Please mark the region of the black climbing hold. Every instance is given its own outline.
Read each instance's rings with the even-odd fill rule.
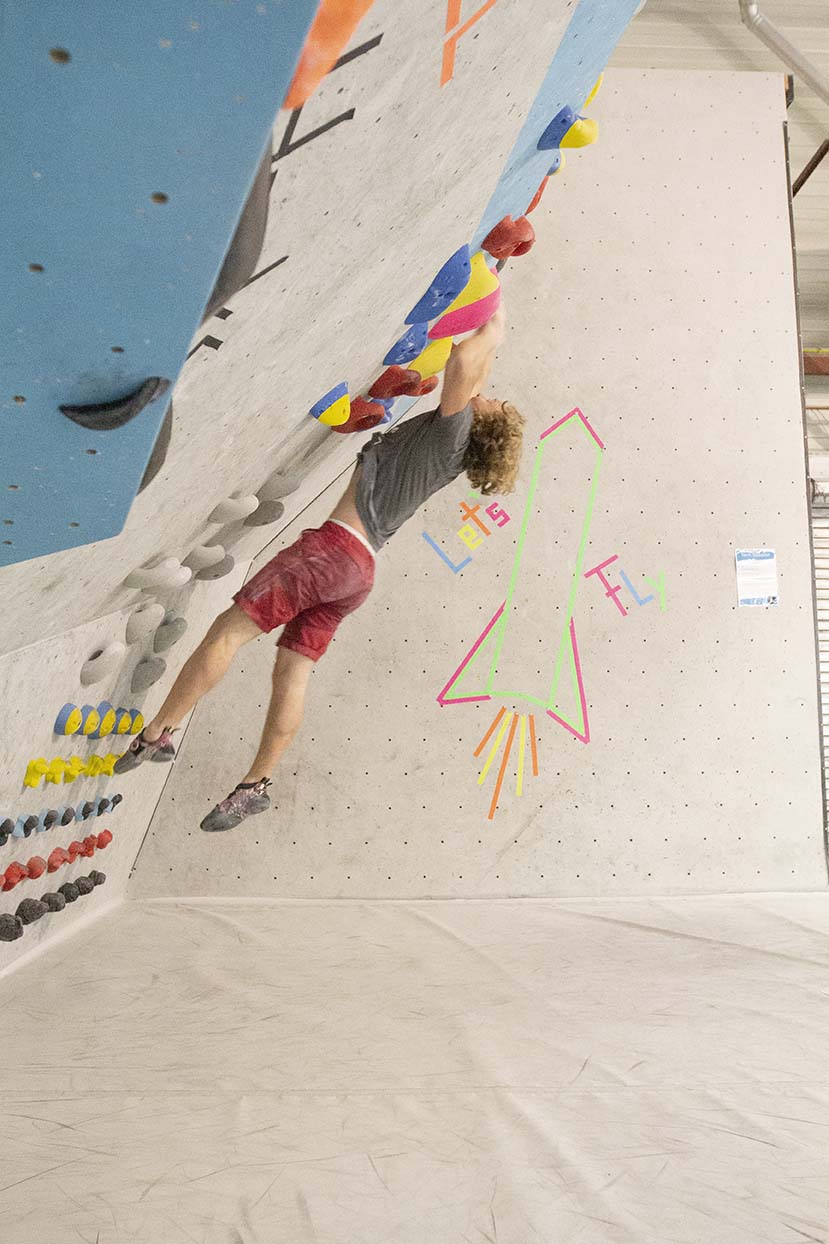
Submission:
[[[97,815],[101,815],[108,811],[112,802],[106,798],[102,798],[97,805]]]
[[[60,816],[59,812],[51,808],[46,814],[44,818],[44,826],[46,830],[51,829],[54,824],[60,820]]]
[[[16,917],[25,925],[33,923],[41,918],[47,913],[49,909],[47,905],[40,900],[33,898],[25,898],[18,906],[15,913]]]
[[[76,816],[74,808],[67,807],[64,811],[61,817],[61,825],[65,826],[74,821]]]
[[[80,894],[78,887],[69,881],[59,887],[58,892],[64,896],[66,902],[70,903],[76,901]]]
[[[106,880],[106,876],[102,871],[94,870],[89,873],[89,878],[93,883],[96,886],[102,885]]]
[[[96,804],[92,801],[86,801],[81,808],[81,815],[84,820],[94,813],[96,809]]]
[[[5,846],[8,841],[8,836],[6,833],[0,832],[0,847]]]
[[[9,836],[11,835],[15,826],[15,822],[10,818],[5,818],[0,825],[0,833]]]
[[[123,799],[123,795],[119,793],[112,797],[111,803],[113,807],[117,806]]]
[[[23,924],[17,917],[8,913],[0,915],[0,941],[12,941],[16,940],[23,935]]]
[[[95,887],[95,883],[87,876],[80,876],[75,878],[74,883],[80,895],[90,894]]]
[[[64,896],[56,892],[46,892],[41,897],[41,901],[52,912],[63,910],[66,905],[66,900]]]
[[[23,826],[24,836],[29,837],[38,828],[40,821],[38,816],[31,815],[24,821]]]
[[[59,407],[60,411],[72,421],[89,430],[96,431],[108,431],[122,427],[133,419],[147,406],[163,395],[170,388],[170,381],[160,377],[150,377],[134,392],[110,402],[79,406],[64,405]]]

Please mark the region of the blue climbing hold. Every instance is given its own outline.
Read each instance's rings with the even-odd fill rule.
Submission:
[[[545,129],[539,139],[537,145],[537,150],[551,150],[558,149],[564,136],[577,119],[577,113],[570,107],[565,105],[555,116]]]
[[[309,414],[319,420],[325,412],[343,398],[347,398],[348,392],[348,382],[341,382],[329,391],[315,403],[310,407]],[[347,411],[345,417],[348,418]]]
[[[391,348],[383,360],[384,366],[390,366],[396,364],[402,365],[416,358],[422,353],[428,342],[428,322],[414,323],[408,330]]]
[[[547,171],[547,176],[552,176],[556,174],[561,166],[563,161],[563,156],[560,150],[556,150],[554,160]]]
[[[465,244],[447,260],[433,279],[425,293],[405,318],[405,324],[415,324],[433,319],[442,314],[460,293],[468,282],[471,270],[469,247]]]

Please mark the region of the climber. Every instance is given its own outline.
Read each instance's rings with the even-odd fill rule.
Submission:
[[[376,433],[360,452],[348,489],[321,528],[305,530],[294,544],[278,553],[233,597],[234,604],[216,619],[203,640],[183,667],[156,716],[144,726],[114,767],[116,773],[126,773],[146,760],[169,763],[176,755],[171,735],[200,698],[224,677],[239,647],[284,624],[274,665],[272,695],[257,755],[240,784],[201,821],[203,831],[227,830],[270,806],[269,786],[272,770],[299,728],[311,669],[326,650],[340,622],[363,603],[373,586],[376,552],[431,495],[465,472],[473,486],[485,495],[512,491],[520,464],[523,418],[511,404],[479,395],[504,334],[503,309],[482,328],[453,347],[446,366],[440,406],[403,422],[388,433]]]

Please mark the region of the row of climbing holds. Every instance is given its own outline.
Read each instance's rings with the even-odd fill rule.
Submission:
[[[115,763],[123,753],[115,754],[109,752],[106,756],[92,755],[85,760],[73,755],[68,762],[57,756],[51,762],[42,757],[29,761],[23,784],[37,789],[42,779],[55,784],[61,781],[71,782],[80,776],[113,776]]]
[[[6,913],[0,916],[0,941],[13,942],[23,935],[24,926],[35,922],[50,912],[58,912],[64,909],[67,903],[75,902],[78,898],[89,894],[97,887],[105,883],[107,875],[94,869],[86,876],[80,876],[60,886],[57,891],[44,893],[40,899],[27,898],[21,901],[14,914]]]
[[[144,724],[144,718],[138,709],[114,708],[109,702],[103,701],[95,708],[90,705],[78,706],[72,703],[65,704],[58,713],[54,727],[54,734],[67,735],[81,734],[93,738],[98,738],[112,734],[139,734]]]
[[[57,826],[66,826],[74,822],[79,822],[94,816],[101,816],[114,810],[124,798],[120,793],[111,797],[86,801],[76,809],[72,807],[64,807],[26,816],[20,816],[16,822],[10,818],[0,818],[0,847],[5,846],[10,838],[28,838],[33,833],[46,832]]]
[[[46,860],[39,856],[32,856],[25,865],[16,861],[9,864],[4,871],[0,873],[0,890],[9,891],[26,879],[37,879],[45,872],[53,873],[66,864],[75,862],[78,857],[92,858],[96,850],[105,849],[113,839],[111,831],[105,830],[98,834],[89,835],[82,841],[72,841],[67,848],[55,847]]]

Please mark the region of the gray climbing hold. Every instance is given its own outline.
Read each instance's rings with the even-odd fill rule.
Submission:
[[[49,911],[54,912],[63,910],[66,905],[66,900],[63,895],[55,892],[46,892],[41,897],[41,902],[45,904]]]
[[[22,922],[15,916],[7,913],[0,915],[0,941],[5,941],[10,942],[16,940],[23,935],[24,930]]]
[[[80,892],[76,885],[70,882],[67,882],[59,887],[58,892],[63,895],[67,903],[75,902],[78,899]]]
[[[214,565],[206,567],[195,576],[200,580],[216,580],[228,574],[234,569],[235,561],[231,554],[227,554],[221,561]]]
[[[95,883],[87,876],[79,876],[74,879],[74,883],[80,895],[86,895],[92,892],[95,887]]]
[[[92,801],[87,801],[81,806],[80,813],[81,819],[86,819],[95,813],[96,809],[96,804]]]
[[[172,617],[163,622],[156,632],[153,643],[153,648],[156,653],[164,652],[178,642],[187,629],[188,623],[184,617]]]
[[[47,811],[47,812],[44,818],[43,825],[45,830],[49,830],[55,824],[60,820],[60,814],[57,810],[51,809]]]
[[[167,668],[166,663],[162,658],[155,657],[146,659],[140,662],[134,670],[131,682],[131,693],[138,694],[146,690],[163,676]]]
[[[65,826],[74,821],[76,816],[75,809],[71,807],[67,807],[60,818],[62,826]]]
[[[219,503],[208,517],[208,523],[214,523],[222,525],[244,519],[255,511],[259,504],[259,499],[253,495],[246,495],[242,496],[232,496]]]
[[[23,821],[23,836],[28,837],[39,828],[40,822],[39,816],[31,815]]]
[[[15,828],[15,822],[10,818],[5,818],[0,824],[0,833],[10,836]]]
[[[151,566],[143,566],[135,569],[124,580],[124,587],[145,590],[161,590],[181,587],[192,579],[192,571],[173,557],[168,557]]]
[[[159,602],[147,602],[138,606],[130,616],[126,626],[126,641],[129,646],[144,639],[150,634],[163,622],[165,615],[165,608]]]
[[[112,643],[105,648],[97,651],[86,661],[81,670],[80,679],[81,684],[86,686],[100,681],[117,670],[120,666],[126,653],[126,646],[118,640]]]
[[[256,493],[261,503],[266,500],[276,500],[281,499],[293,493],[299,488],[301,481],[301,476],[278,470],[271,474]]]
[[[16,917],[25,925],[33,923],[41,918],[47,913],[49,909],[47,905],[40,900],[32,898],[26,898],[20,902],[15,913]]]
[[[89,873],[89,878],[95,886],[103,885],[106,880],[106,876],[102,871],[94,870]]]
[[[119,793],[115,794],[117,795],[112,796],[111,803],[113,807],[117,806],[121,802],[123,801],[123,795]]]
[[[185,558],[183,564],[191,569],[195,574],[208,567],[218,564],[226,555],[226,551],[222,545],[212,545],[202,544],[192,548]]]
[[[256,511],[247,518],[244,525],[250,527],[264,526],[277,521],[283,517],[285,510],[284,504],[278,500],[263,500]]]

